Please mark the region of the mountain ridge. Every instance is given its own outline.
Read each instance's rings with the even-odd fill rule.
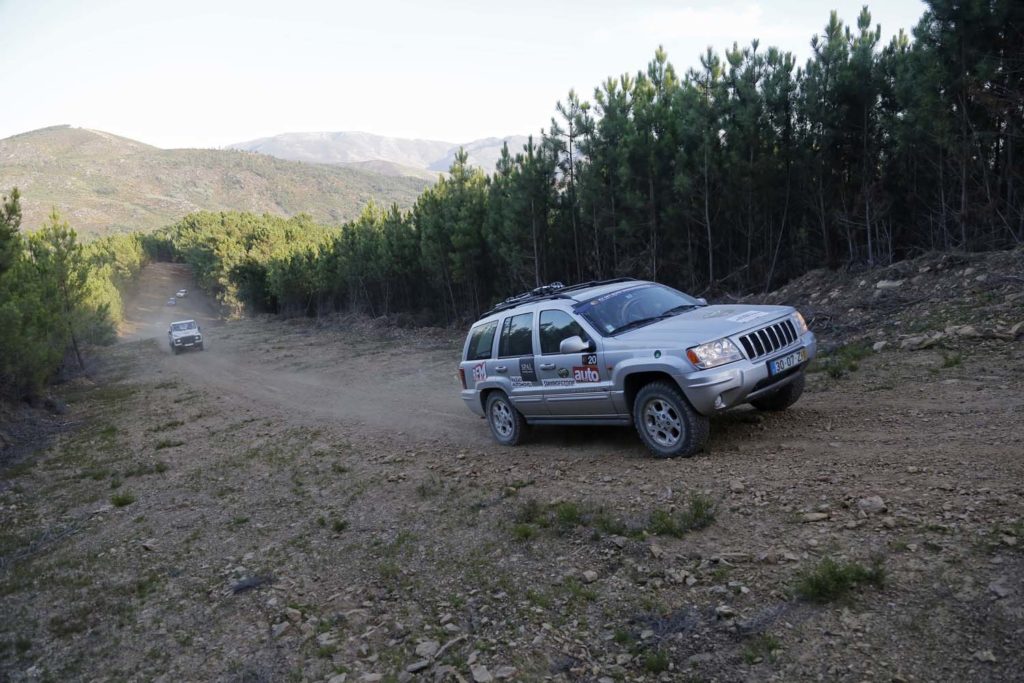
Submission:
[[[459,148],[466,149],[470,163],[491,172],[500,156],[502,145],[507,143],[514,154],[527,142],[527,136],[516,135],[483,138],[462,143],[425,139],[392,137],[357,131],[314,131],[310,132],[289,132],[231,144],[226,148],[255,152],[287,160],[340,165],[370,162],[387,162],[402,167],[443,173],[448,170]]]
[[[189,212],[235,210],[288,215],[304,212],[325,223],[340,223],[355,217],[369,201],[408,208],[430,183],[427,177],[347,166],[297,162],[243,151],[187,148],[163,149],[104,131],[61,125],[24,132],[0,140],[0,191],[4,194],[16,186],[22,193],[23,227],[28,231],[38,228],[55,207],[84,236],[153,229],[172,223]]]

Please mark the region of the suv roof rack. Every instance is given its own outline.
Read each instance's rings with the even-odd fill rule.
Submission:
[[[528,303],[548,299],[572,299],[566,292],[576,291],[592,287],[631,281],[635,281],[630,276],[604,280],[597,280],[566,286],[562,283],[557,281],[508,298],[495,306],[480,317],[484,317]]]

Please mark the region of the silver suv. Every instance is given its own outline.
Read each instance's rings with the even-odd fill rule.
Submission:
[[[509,446],[519,443],[528,424],[589,425],[635,425],[642,440],[656,457],[690,456],[701,449],[709,434],[709,415],[747,402],[762,410],[783,410],[797,401],[804,388],[806,364],[815,356],[816,341],[800,313],[790,306],[714,305],[659,284],[624,278],[565,287],[558,282],[506,300],[473,325],[467,337],[459,370],[463,399],[471,411],[487,419],[496,441]]]

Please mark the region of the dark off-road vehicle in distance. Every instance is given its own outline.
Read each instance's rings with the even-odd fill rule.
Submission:
[[[168,340],[171,350],[175,354],[187,349],[195,349],[201,351],[204,349],[203,339],[199,325],[195,320],[184,320],[171,323],[168,332]]]
[[[506,300],[483,316],[468,332],[459,369],[463,399],[471,411],[486,418],[498,443],[517,445],[527,424],[635,425],[642,440],[656,457],[689,456],[699,451],[709,436],[709,415],[747,402],[762,410],[783,410],[797,401],[803,391],[806,365],[816,354],[816,341],[799,312],[789,306],[713,305],[658,283],[622,278],[564,287],[558,282]]]

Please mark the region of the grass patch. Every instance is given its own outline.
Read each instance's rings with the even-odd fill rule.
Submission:
[[[750,665],[758,663],[765,660],[774,661],[776,654],[781,648],[778,639],[769,634],[761,634],[751,638],[741,652],[741,657],[746,664]]]
[[[871,346],[865,342],[860,342],[842,346],[826,353],[821,353],[819,362],[811,367],[810,372],[825,372],[834,379],[839,379],[859,369],[859,362],[873,353]]]
[[[644,654],[643,659],[643,667],[645,671],[655,674],[663,673],[669,669],[670,662],[668,653],[663,650],[659,649]]]
[[[180,420],[172,420],[153,427],[148,431],[154,432],[158,432],[170,430],[185,425],[184,421]]]
[[[549,594],[538,591],[529,588],[526,593],[526,599],[532,604],[543,609],[550,609],[553,605],[553,600]]]
[[[959,353],[952,353],[948,354],[944,352],[943,354],[943,359],[941,367],[945,369],[962,366],[963,356]]]
[[[184,445],[183,441],[167,439],[162,439],[156,443],[155,448],[157,450],[159,450],[178,447]]]
[[[247,524],[250,520],[250,518],[246,516],[236,516],[231,519],[227,524],[228,528],[233,529],[237,529]]]
[[[857,586],[865,584],[883,589],[885,582],[885,571],[880,561],[874,561],[869,568],[855,562],[839,562],[831,558],[824,558],[815,566],[801,571],[797,578],[796,589],[798,596],[813,602],[824,603],[835,601],[847,597]]]
[[[348,529],[349,525],[349,521],[342,519],[335,519],[332,523],[331,527],[333,532],[337,533],[341,533]]]
[[[113,494],[110,499],[111,504],[119,508],[129,506],[136,501],[136,497],[129,490]]]
[[[416,487],[416,492],[419,498],[423,500],[433,498],[442,492],[443,488],[442,482],[437,477],[432,477],[419,483]]]
[[[689,532],[706,528],[714,522],[717,512],[717,507],[713,499],[703,494],[692,494],[683,510],[674,514],[668,511],[659,509],[652,511],[648,521],[647,530],[649,534],[669,536],[680,538]]]
[[[596,591],[584,584],[578,579],[571,577],[564,581],[563,586],[572,602],[594,602],[598,596]]]
[[[601,534],[641,537],[645,534],[680,537],[691,531],[703,529],[714,522],[717,510],[714,500],[704,494],[692,494],[682,510],[673,512],[656,508],[649,515],[645,526],[632,526],[603,506],[582,502],[564,501],[549,505],[544,505],[533,499],[526,500],[516,508],[513,514],[512,536],[519,541],[528,541],[538,536],[542,530],[552,529],[559,534],[564,534],[580,527],[591,528],[593,540],[600,538]]]

